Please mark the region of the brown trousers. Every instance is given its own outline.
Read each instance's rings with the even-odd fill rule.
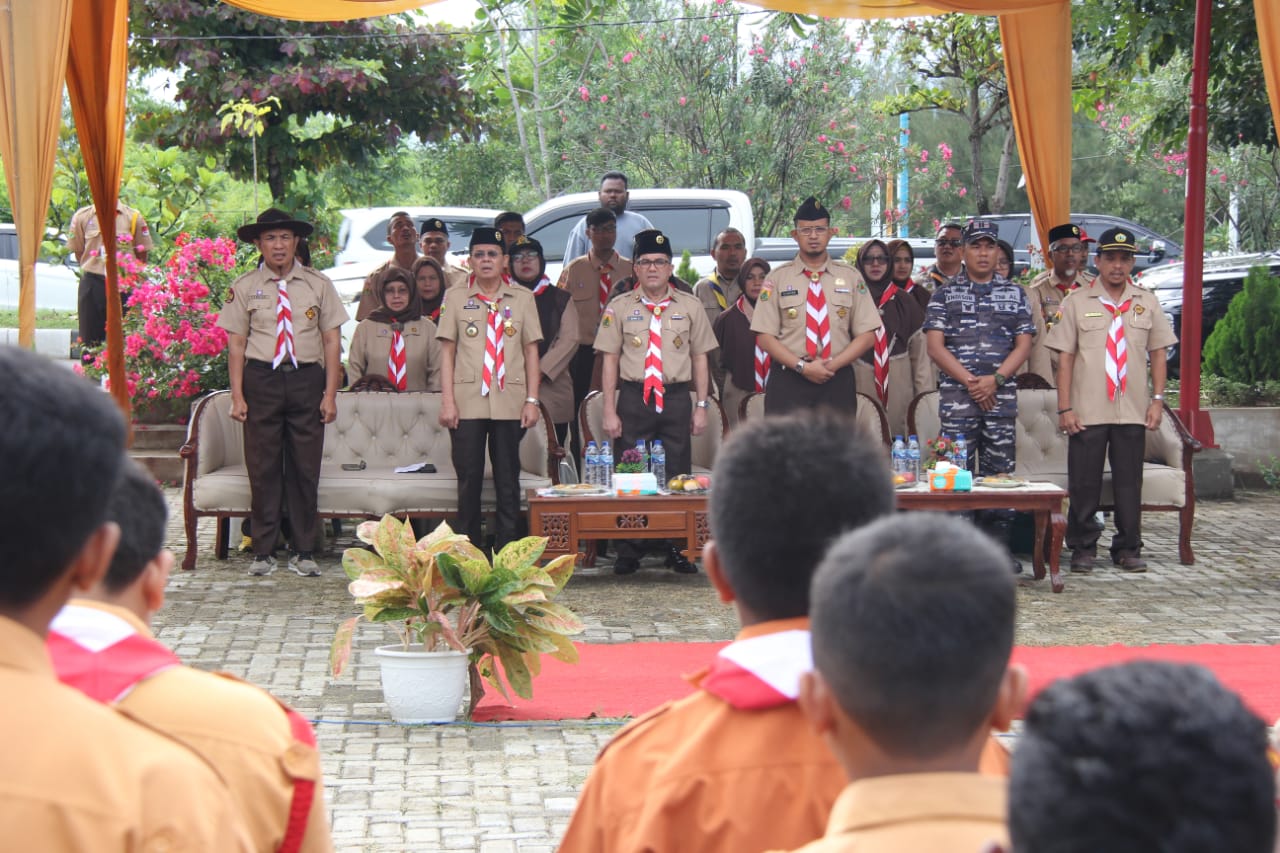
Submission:
[[[642,439],[647,441],[660,440],[664,446],[666,479],[679,474],[691,473],[691,441],[692,401],[689,382],[667,384],[664,389],[664,407],[661,413],[657,412],[652,402],[646,404],[643,399],[643,383],[623,381],[619,385],[616,409],[622,424],[622,434],[612,450],[615,467],[625,449],[635,447],[637,441]],[[638,558],[646,548],[664,546],[668,540],[620,540],[617,544],[617,555],[621,558]],[[665,487],[665,483],[659,482],[659,488]]]
[[[280,528],[282,497],[290,519],[291,537],[295,550],[308,551],[317,540],[318,485],[324,440],[324,428],[319,409],[325,386],[325,371],[320,364],[303,365],[296,369],[271,369],[269,363],[251,360],[246,363],[242,384],[248,415],[244,427],[244,452],[251,490],[251,528],[255,557],[272,553]]]
[[[765,397],[765,411],[767,415],[784,414],[827,407],[850,416],[856,413],[857,402],[855,377],[852,366],[841,368],[827,383],[819,384],[811,382],[790,368],[780,368],[775,364],[771,370]]]
[[[452,445],[451,456],[457,479],[458,499],[458,531],[468,536],[473,544],[483,549],[481,500],[485,468],[484,462],[486,443],[492,468],[496,499],[495,551],[516,539],[520,512],[520,471],[519,448],[524,432],[519,420],[463,419],[451,433]]]
[[[1111,557],[1137,556],[1141,553],[1140,513],[1145,447],[1145,426],[1141,424],[1095,424],[1069,437],[1068,445],[1068,489],[1070,501],[1065,544],[1074,551],[1094,555],[1103,526],[1095,519],[1101,497],[1104,460],[1110,460],[1114,502],[1113,518],[1116,530],[1110,548]]]

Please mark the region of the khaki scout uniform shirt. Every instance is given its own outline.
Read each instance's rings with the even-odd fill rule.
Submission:
[[[457,287],[464,287],[468,285],[471,273],[470,270],[450,264],[446,263],[442,264],[445,274],[446,281],[445,285],[446,289]]]
[[[1047,346],[1055,351],[1075,353],[1070,403],[1082,424],[1144,424],[1149,403],[1147,353],[1173,345],[1177,340],[1155,294],[1130,283],[1126,285],[1122,297],[1114,302],[1121,304],[1132,297],[1132,305],[1122,316],[1126,346],[1126,390],[1122,395],[1118,390],[1114,401],[1108,400],[1106,386],[1106,346],[1112,314],[1098,299],[1107,294],[1103,284],[1096,282],[1075,291],[1062,303],[1061,318],[1048,332]]]
[[[607,262],[601,263],[590,253],[574,259],[563,269],[557,286],[570,292],[578,317],[579,344],[589,346],[594,343],[601,316],[599,299],[600,277],[602,271],[608,271],[613,285],[633,275],[632,261],[621,256],[615,251]]]
[[[694,296],[669,288],[671,301],[661,315],[663,380],[665,384],[688,382],[692,380],[692,356],[706,353],[717,348],[717,342],[701,305]],[[644,382],[644,364],[649,342],[651,311],[643,303],[643,290],[638,287],[614,298],[605,309],[594,344],[597,352],[619,354],[619,381]]]
[[[393,257],[372,271],[365,279],[355,317],[357,322],[362,321],[381,304],[380,294],[383,277],[388,270],[397,266]],[[405,269],[406,272],[410,272],[412,278],[411,270]]]
[[[774,336],[799,359],[806,357],[806,308],[810,281],[803,263],[798,258],[771,271],[757,302],[751,326],[752,331]],[[826,300],[831,334],[831,358],[837,357],[859,335],[881,327],[879,312],[856,268],[841,261],[828,259],[820,280]],[[781,366],[790,369],[794,367],[794,363]]]
[[[0,834],[6,849],[63,853],[155,850],[190,851],[256,851],[224,783],[204,761],[175,741],[57,682],[42,638],[19,623],[0,616],[0,723],[7,740],[0,752]]]
[[[714,323],[717,317],[723,312],[733,307],[741,292],[736,280],[723,280],[716,270],[709,276],[703,278],[695,284],[694,292],[704,307],[710,322]],[[724,295],[724,305],[721,304],[713,287],[713,283],[719,286]]]
[[[176,739],[209,762],[223,778],[258,851],[275,851],[283,841],[293,798],[295,778],[316,783],[301,851],[305,853],[329,853],[333,848],[324,802],[319,750],[295,740],[285,711],[266,691],[235,678],[178,665],[162,671],[140,682],[114,705],[133,717]],[[87,600],[74,600],[67,607],[82,607],[105,612],[128,624],[137,633],[154,640],[151,631],[132,612],[120,607]]]
[[[321,273],[296,262],[286,277],[291,310],[295,351],[298,364],[323,363],[322,332],[338,328],[350,318],[332,282]],[[277,279],[269,269],[264,266],[243,275],[233,283],[218,318],[218,326],[232,333],[247,337],[246,358],[270,363],[274,359],[276,344]]]
[[[436,324],[428,318],[404,322],[402,330],[406,359],[406,391],[440,391],[441,348],[437,336],[438,330]],[[351,384],[369,373],[389,378],[388,367],[392,336],[391,324],[366,319],[358,324],[353,336],[348,361],[348,379]]]
[[[504,284],[497,290],[498,308],[504,322],[505,388],[499,388],[496,374],[492,379],[489,395],[481,396],[481,384],[484,361],[488,308],[478,297],[479,289],[474,286],[451,288],[445,294],[437,336],[442,341],[456,342],[453,377],[453,392],[460,419],[519,420],[525,399],[530,395],[526,381],[524,346],[542,340],[541,326],[532,292],[522,286]]]
[[[971,773],[921,773],[883,776],[856,781],[848,785],[835,801],[824,837],[799,849],[796,853],[919,853],[923,851],[982,851],[993,841],[1008,849],[1006,780]]]
[[[1026,289],[1028,301],[1036,331],[1031,352],[1027,360],[1017,373],[1032,372],[1039,375],[1052,385],[1056,385],[1056,374],[1058,362],[1057,352],[1047,348],[1045,343],[1047,330],[1054,322],[1065,295],[1056,285],[1060,283],[1069,286],[1067,280],[1059,278],[1053,270],[1047,269],[1037,275]],[[1070,282],[1080,287],[1087,287],[1095,278],[1081,268]]]
[[[83,271],[105,276],[106,267],[101,234],[94,205],[89,205],[78,209],[73,216],[67,246],[76,256]],[[119,201],[117,205],[116,230],[117,239],[128,236],[132,236],[132,246],[150,250],[155,246],[148,226],[141,214]]]

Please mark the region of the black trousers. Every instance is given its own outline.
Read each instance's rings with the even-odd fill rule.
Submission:
[[[83,271],[79,282],[77,303],[79,335],[84,344],[97,346],[105,340],[106,318],[105,275]]]
[[[1071,436],[1068,443],[1068,488],[1070,504],[1065,542],[1072,551],[1093,555],[1103,527],[1096,518],[1101,496],[1104,462],[1109,458],[1114,498],[1114,522],[1116,530],[1110,548],[1111,557],[1137,556],[1141,553],[1140,513],[1146,426],[1139,424],[1094,424]]]
[[[288,511],[294,548],[301,551],[308,549],[317,541],[318,486],[324,439],[324,428],[319,409],[325,386],[325,371],[319,363],[273,370],[268,362],[249,360],[245,365],[242,386],[249,412],[244,427],[244,452],[251,490],[251,528],[255,557],[272,553],[280,531],[282,500]]]
[[[765,414],[770,415],[817,409],[824,406],[852,416],[857,412],[856,383],[852,366],[847,366],[837,371],[827,383],[815,384],[790,368],[776,369],[771,372],[765,398]]]
[[[668,479],[678,474],[691,473],[691,436],[692,402],[689,382],[667,384],[664,390],[664,408],[660,414],[651,402],[646,404],[643,398],[643,384],[636,382],[621,382],[617,402],[617,412],[622,424],[622,434],[613,452],[615,464],[624,450],[635,447],[638,440],[661,440],[664,449]],[[666,540],[622,540],[617,543],[617,557],[622,558],[637,558],[643,551],[646,544],[661,546]]]
[[[468,536],[477,547],[483,547],[482,530],[481,494],[483,485],[485,450],[487,443],[496,494],[495,550],[516,539],[520,507],[519,476],[519,445],[524,432],[518,420],[461,419],[457,428],[451,430],[452,444],[451,456],[458,482],[458,531]]]
[[[580,345],[570,363],[569,370],[573,386],[573,417],[571,421],[571,438],[570,449],[577,468],[581,468],[583,448],[578,414],[582,402],[589,392],[595,361],[595,353],[592,345]]]

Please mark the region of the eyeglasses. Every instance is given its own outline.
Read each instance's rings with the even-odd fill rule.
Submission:
[[[864,262],[870,264],[888,264],[888,257],[885,255],[868,255],[864,257]]]
[[[496,259],[501,257],[502,253],[499,251],[489,251],[471,251],[470,256],[475,259]]]
[[[641,258],[634,261],[633,267],[655,269],[667,266],[670,266],[672,262],[668,259]]]
[[[797,234],[804,237],[819,236],[825,235],[830,229],[824,226],[809,226],[796,229]]]
[[[511,258],[513,262],[518,262],[530,260],[535,260],[539,259],[539,255],[535,252],[520,252],[512,254]]]
[[[1086,256],[1088,252],[1087,246],[1084,243],[1071,246],[1063,247],[1057,247],[1050,250],[1055,254],[1071,254],[1079,256]]]
[[[935,240],[935,245],[939,247],[950,247],[957,248],[962,245],[962,241],[959,239],[953,239],[939,238]]]

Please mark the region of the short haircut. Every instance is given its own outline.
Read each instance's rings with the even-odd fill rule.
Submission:
[[[601,177],[600,186],[602,187],[605,182],[611,180],[620,180],[624,184],[624,188],[629,188],[629,182],[627,176],[623,173],[619,171],[608,171]]]
[[[127,460],[108,502],[107,519],[116,522],[120,528],[120,540],[104,580],[104,588],[111,594],[119,593],[131,585],[139,576],[147,565],[158,556],[164,547],[168,514],[168,507],[163,493],[153,478],[135,462]]]
[[[947,222],[940,225],[937,229],[936,234],[941,235],[944,231],[953,229],[963,231],[963,227],[961,224],[954,222]]]
[[[967,521],[942,514],[904,513],[882,519],[869,526],[843,535],[830,549],[814,577],[811,594],[814,665],[844,712],[889,755],[904,758],[928,758],[962,746],[984,728],[995,704],[1012,651],[1015,625],[1016,591],[1005,550]]]
[[[518,222],[523,230],[525,224],[522,214],[512,211],[506,211],[497,215],[494,220],[494,227],[499,228],[505,223],[510,222]]]
[[[386,229],[388,236],[392,233],[394,222],[401,217],[407,219],[414,224],[416,230],[417,226],[413,219],[412,215],[409,212],[402,210],[393,213],[388,219]]]
[[[1275,776],[1269,761],[1266,725],[1208,670],[1198,666],[1143,660],[1099,669],[1049,685],[1031,704],[1025,718],[1025,729],[1013,754],[1010,784],[1009,823],[1013,847],[1020,853],[1051,853],[1086,850],[1096,853],[1231,851],[1235,853],[1270,853],[1276,829]]]
[[[715,488],[710,497],[710,528],[728,580],[740,602],[762,620],[802,617],[809,613],[809,582],[829,544],[840,534],[894,511],[894,496],[888,457],[881,442],[860,432],[849,419],[825,412],[750,420],[735,430],[718,455],[714,467]]]
[[[0,346],[0,487],[0,605],[21,608],[36,602],[65,571],[93,532],[104,523],[108,497],[115,486],[124,457],[126,424],[109,396],[67,368],[17,346]]]
[[[586,226],[590,227],[616,223],[616,214],[609,208],[600,207],[592,210],[586,214]]]
[[[718,250],[722,238],[728,235],[735,235],[743,238],[745,246],[745,236],[741,230],[731,226],[723,229],[715,236],[713,243],[712,251]]]

